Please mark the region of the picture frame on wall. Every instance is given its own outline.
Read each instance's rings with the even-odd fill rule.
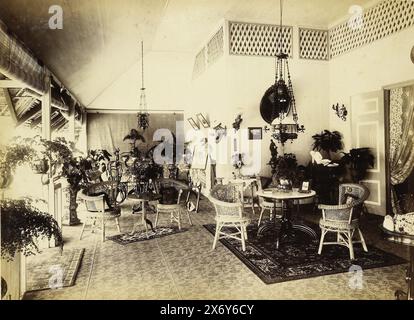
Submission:
[[[191,117],[187,119],[190,124],[194,130],[199,130],[200,128],[199,124],[195,122],[195,120]]]
[[[200,113],[196,115],[199,122],[204,128],[208,128],[210,127],[210,123],[208,121],[203,115],[204,114]]]
[[[262,128],[260,127],[249,127],[248,130],[248,139],[251,140],[261,140],[263,139],[263,135]]]

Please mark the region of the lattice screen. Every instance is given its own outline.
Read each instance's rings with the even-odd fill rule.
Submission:
[[[319,60],[329,60],[329,35],[328,30],[323,30],[303,28],[299,28],[299,54],[300,58],[304,59]]]
[[[380,39],[406,28],[414,25],[414,1],[408,0],[388,0],[380,3],[376,6],[364,12],[360,20],[353,24],[346,22],[334,27],[330,31],[330,56],[333,58],[356,48]]]
[[[193,78],[197,77],[198,76],[202,73],[203,73],[206,68],[206,50],[204,47],[196,56],[193,69]]]
[[[279,51],[278,43],[280,26],[265,24],[256,24],[240,22],[230,22],[229,27],[229,42],[230,54],[238,55],[259,56],[275,56]],[[283,26],[281,31],[282,45],[283,52],[292,57],[292,51],[293,39],[292,35],[293,31],[292,27]]]
[[[224,51],[224,40],[223,27],[221,27],[218,32],[214,35],[207,45],[207,63],[210,64],[214,63],[217,60],[223,55]]]

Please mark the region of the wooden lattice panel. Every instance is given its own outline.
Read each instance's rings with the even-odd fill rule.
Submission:
[[[202,73],[203,73],[206,68],[206,50],[204,47],[196,56],[193,69],[193,78],[197,77],[198,76]]]
[[[410,0],[386,0],[372,8],[367,10],[361,15],[361,19],[351,20],[338,25],[332,28],[329,33],[330,53],[330,57],[333,58],[369,43],[383,38],[404,29],[414,25],[414,1]]]
[[[299,54],[300,58],[304,59],[319,60],[329,60],[329,35],[328,30],[323,30],[303,28],[299,28]]]
[[[207,62],[209,65],[213,63],[217,60],[223,55],[224,51],[224,40],[223,27],[221,27],[218,31],[207,44]]]
[[[292,57],[293,37],[292,38],[293,31],[292,27],[283,26],[280,33],[280,26],[267,24],[256,24],[240,22],[229,22],[229,53],[235,55],[260,56],[275,56],[279,51],[279,37],[281,37],[282,43],[282,51]]]

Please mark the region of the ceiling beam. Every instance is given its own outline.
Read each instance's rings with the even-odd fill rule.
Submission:
[[[9,110],[9,112],[13,121],[16,126],[18,122],[18,119],[15,111],[14,106],[9,93],[8,89],[4,88],[3,89],[3,93],[5,97],[7,106]],[[1,79],[0,81],[2,81]]]
[[[19,81],[15,80],[0,80],[0,88],[23,88],[28,87],[25,84]]]
[[[30,120],[41,112],[41,105],[38,105],[32,108],[21,116],[21,117],[18,121],[18,125],[20,125]]]

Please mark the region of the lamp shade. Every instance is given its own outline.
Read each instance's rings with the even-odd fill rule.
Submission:
[[[291,97],[289,91],[288,87],[283,79],[280,79],[266,91],[261,101],[260,110],[263,120],[270,124],[277,118],[282,114],[288,114],[290,110]]]

